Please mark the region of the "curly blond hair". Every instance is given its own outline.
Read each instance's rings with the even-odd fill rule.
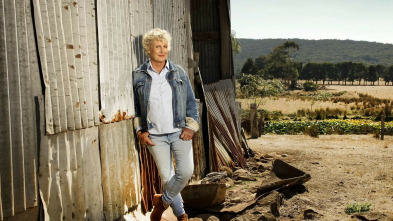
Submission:
[[[168,45],[168,51],[170,51],[171,47],[171,40],[172,38],[170,34],[166,30],[158,29],[160,28],[155,28],[150,30],[143,35],[142,44],[146,54],[149,56],[148,51],[151,47],[153,41],[156,40],[163,41],[167,41]]]

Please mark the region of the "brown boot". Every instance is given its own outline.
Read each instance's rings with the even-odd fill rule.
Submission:
[[[179,216],[178,215],[177,220],[180,221],[188,221],[188,215],[187,214],[183,214]]]
[[[162,194],[155,194],[153,198],[153,203],[154,207],[152,212],[150,216],[150,220],[153,221],[160,221],[163,213],[166,209],[162,200]]]

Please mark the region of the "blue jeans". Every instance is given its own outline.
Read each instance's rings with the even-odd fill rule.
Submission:
[[[150,134],[149,137],[156,146],[147,146],[154,159],[162,181],[163,187],[163,193],[162,197],[163,201],[171,206],[173,211],[176,216],[179,216],[185,213],[180,192],[186,185],[191,177],[194,169],[193,156],[192,141],[185,141],[180,138],[182,131],[174,132],[176,133],[158,135]],[[176,172],[174,169],[171,153],[173,153],[176,164]]]

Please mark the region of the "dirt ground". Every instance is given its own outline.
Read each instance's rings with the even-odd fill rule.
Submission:
[[[387,136],[384,141],[378,140],[371,135],[323,135],[318,138],[314,138],[304,135],[264,135],[257,139],[251,139],[247,142],[252,149],[260,154],[267,154],[285,161],[311,175],[312,179],[304,185],[307,191],[285,200],[280,209],[280,216],[277,220],[304,220],[304,210],[311,209],[320,215],[319,220],[358,220],[352,218],[344,212],[346,205],[353,203],[372,203],[371,210],[368,215],[373,215],[375,220],[393,220],[393,137]]]

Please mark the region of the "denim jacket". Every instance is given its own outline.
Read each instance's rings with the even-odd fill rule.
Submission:
[[[174,64],[170,61],[168,61],[169,65],[169,71],[167,74],[166,78],[172,90],[172,96],[173,118],[174,119],[173,126],[176,128],[180,128],[188,126],[194,129],[193,125],[198,125],[198,113],[197,104],[190,82],[188,75],[182,67]],[[134,125],[136,129],[141,127],[143,131],[147,131],[153,127],[151,122],[148,123],[147,116],[149,105],[149,101],[152,79],[147,70],[148,67],[147,62],[133,72],[133,87],[134,95],[135,117]]]

